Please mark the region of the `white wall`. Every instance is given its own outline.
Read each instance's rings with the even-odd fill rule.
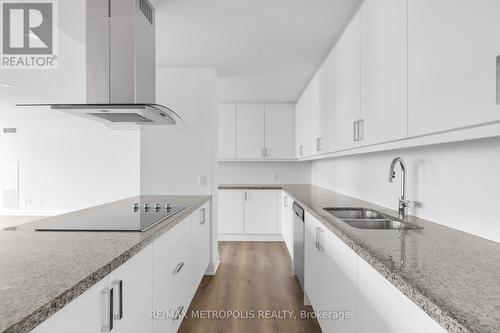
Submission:
[[[0,175],[3,175],[4,164],[9,161],[19,160],[20,214],[29,213],[35,214],[78,209],[139,194],[139,171],[140,138],[137,132],[125,132],[111,131],[102,125],[92,121],[74,117],[60,112],[36,108],[23,109],[15,107],[15,103],[47,103],[51,102],[80,103],[85,102],[85,0],[80,0],[59,1],[60,28],[57,32],[59,41],[59,68],[55,70],[0,70],[0,84],[8,83],[13,85],[12,89],[0,86],[0,129],[6,127],[17,127],[20,132],[16,135],[0,135]],[[0,194],[2,187],[3,177],[0,177]],[[0,199],[0,212],[4,212],[2,203]]]
[[[141,135],[141,194],[208,194],[212,193],[213,177],[213,169],[215,153],[215,144],[217,129],[217,77],[214,71],[210,69],[157,69],[157,103],[165,105],[178,113],[187,125],[187,129],[176,131],[143,131]],[[197,181],[199,176],[207,176],[207,186],[200,186]]]
[[[388,173],[391,160],[399,155],[405,160],[408,170],[408,197],[412,202],[411,214],[495,241],[500,241],[500,225],[497,213],[498,195],[500,188],[500,138],[474,141],[368,154],[323,160],[313,162],[311,172],[313,184],[397,210],[397,200],[400,194],[399,169],[394,183],[388,183]]]
[[[217,170],[217,179],[219,184],[303,184],[310,183],[310,175],[311,167],[310,162],[219,162]],[[277,179],[273,179],[273,175],[277,175]]]

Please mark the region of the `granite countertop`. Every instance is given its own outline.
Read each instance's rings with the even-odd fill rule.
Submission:
[[[450,332],[500,332],[500,244],[495,242],[422,219],[410,216],[407,221],[423,227],[422,230],[401,231],[397,230],[364,230],[351,227],[327,212],[322,208],[327,207],[345,208],[350,207],[371,208],[396,217],[398,212],[374,204],[311,185],[222,185],[218,189],[282,189],[287,193],[307,211],[327,227],[404,294],[436,321]]]
[[[186,206],[184,210],[144,232],[34,232],[35,227],[44,223],[50,223],[50,218],[22,225],[11,231],[0,231],[0,333],[21,333],[28,332],[94,285],[138,252],[204,204],[210,200],[211,196],[142,196],[138,201],[142,198],[146,202],[168,202],[175,206]],[[84,214],[95,207],[67,214],[68,224],[76,214]]]

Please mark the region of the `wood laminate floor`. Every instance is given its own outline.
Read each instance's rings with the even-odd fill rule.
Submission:
[[[216,276],[203,278],[179,331],[183,333],[212,333],[281,332],[285,333],[302,332],[307,333],[322,332],[316,319],[303,319],[300,311],[313,312],[312,308],[303,304],[303,293],[298,282],[292,271],[292,263],[285,244],[280,242],[220,242],[219,246],[221,262]],[[231,310],[233,315],[241,318],[221,318],[229,315]]]

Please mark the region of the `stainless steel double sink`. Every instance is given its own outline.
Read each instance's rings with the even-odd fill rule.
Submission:
[[[421,227],[416,225],[401,221],[388,215],[370,209],[358,208],[325,208],[323,209],[352,227],[360,229],[370,229],[393,230],[413,230],[424,229]]]

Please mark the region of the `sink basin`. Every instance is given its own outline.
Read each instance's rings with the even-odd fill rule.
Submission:
[[[394,230],[408,229],[412,230],[419,229],[420,227],[412,225],[413,224],[403,223],[398,221],[386,219],[377,220],[371,219],[373,220],[342,220],[346,223],[352,227],[360,229],[371,229]]]
[[[388,217],[383,214],[373,210],[363,209],[345,209],[329,208],[325,208],[326,211],[338,218],[343,220],[346,219],[385,219]]]
[[[323,209],[352,227],[360,229],[369,229],[392,230],[411,230],[422,229],[422,227],[413,224],[402,222],[385,214],[373,210],[360,208],[352,208],[348,209],[338,208],[325,208]]]

